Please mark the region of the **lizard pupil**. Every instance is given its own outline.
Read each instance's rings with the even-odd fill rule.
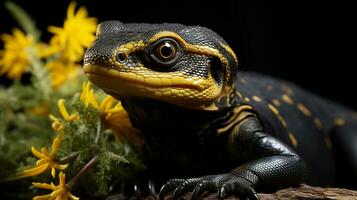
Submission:
[[[152,62],[158,66],[156,69],[160,71],[161,70],[168,70],[175,66],[175,62],[183,55],[182,50],[179,45],[178,42],[171,38],[162,38],[155,42],[151,45],[149,47],[145,52],[149,54],[150,57]]]
[[[123,52],[118,52],[117,56],[117,60],[122,63],[126,62],[127,58],[127,55]]]
[[[176,55],[176,49],[174,45],[173,45],[169,42],[165,42],[163,43],[158,45],[156,52],[156,56],[161,60],[164,61],[168,61],[174,59]]]

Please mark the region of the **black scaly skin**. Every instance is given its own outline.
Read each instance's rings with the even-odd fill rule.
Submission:
[[[309,93],[290,83],[258,74],[241,72],[235,77],[236,67],[230,66],[232,74],[229,81],[233,90],[227,103],[227,95],[215,103],[219,109],[212,111],[190,109],[155,99],[141,97],[117,95],[105,90],[122,101],[123,106],[128,113],[133,126],[140,130],[144,139],[143,157],[148,169],[145,178],[154,179],[159,183],[167,181],[160,190],[160,200],[173,191],[173,198],[177,199],[186,192],[193,191],[192,199],[196,199],[206,191],[210,193],[217,192],[217,197],[221,199],[233,194],[252,199],[258,199],[256,192],[299,185],[302,181],[315,185],[332,185],[338,183],[344,186],[356,187],[356,182],[348,182],[344,178],[349,176],[351,181],[357,179],[357,152],[356,148],[357,138],[357,122],[350,110]],[[211,30],[200,27],[192,27],[175,24],[124,24],[117,21],[110,21],[102,25],[101,30],[102,34],[86,52],[85,64],[98,64],[111,68],[107,61],[116,47],[139,38],[147,38],[159,31],[166,30],[177,32],[190,43],[203,44],[220,50],[230,60],[231,56],[213,41],[226,42]],[[203,60],[212,58],[198,55],[190,55],[188,60],[185,56],[176,69],[184,71],[187,75],[207,77],[208,71],[203,64]],[[236,124],[221,134],[217,134],[217,130],[227,125],[229,119],[234,113],[234,109],[244,105],[250,105],[254,108],[246,111],[247,115]],[[308,115],[297,108],[300,103],[309,110]],[[269,108],[269,104],[274,106],[279,112],[280,117]],[[336,118],[343,119],[343,124],[334,125]],[[282,95],[288,95],[293,102],[284,101]],[[294,135],[295,141],[287,135],[290,134]],[[199,65],[200,72],[194,67]],[[278,106],[272,103],[278,101]],[[282,124],[282,118],[286,124]]]

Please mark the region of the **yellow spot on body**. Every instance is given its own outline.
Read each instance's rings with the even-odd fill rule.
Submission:
[[[284,127],[287,128],[287,123],[286,122],[283,118],[283,117],[279,115],[278,117]]]
[[[310,117],[311,117],[312,113],[311,115],[311,112],[307,107],[300,103],[299,104],[298,102],[297,107],[305,116]]]
[[[251,100],[247,97],[245,97],[244,100],[245,102],[249,102]]]
[[[256,96],[252,96],[252,99],[257,102],[261,102],[262,101],[260,97]]]
[[[314,123],[319,130],[321,130],[323,128],[322,125],[321,120],[319,118],[315,117],[314,119]]]
[[[243,98],[242,94],[238,91],[236,91],[237,96],[241,99],[243,99]]]
[[[283,94],[282,97],[281,97],[284,102],[288,104],[293,105],[294,103],[293,99],[288,95],[287,94]]]
[[[246,82],[246,80],[242,78],[240,80],[241,83],[245,84]]]
[[[279,100],[277,99],[273,99],[272,102],[274,105],[274,106],[279,107],[281,105]]]
[[[292,96],[293,95],[293,91],[290,87],[286,85],[282,85],[282,90],[287,93],[287,94]]]
[[[326,147],[329,149],[331,149],[332,148],[332,144],[330,139],[327,135],[324,139]]]
[[[290,141],[295,148],[298,146],[298,143],[296,138],[293,133],[289,132],[288,134],[288,138],[289,136]]]
[[[276,115],[279,115],[279,112],[277,108],[270,104],[268,104],[268,108]]]
[[[342,118],[335,118],[334,123],[336,126],[344,126],[345,124],[345,120]]]
[[[277,116],[279,120],[286,129],[288,127],[286,122],[284,118],[280,115],[279,111],[276,107],[271,104],[268,104],[268,108]]]
[[[225,132],[234,126],[238,123],[248,115],[251,115],[251,112],[246,112],[244,111],[249,111],[253,110],[253,107],[248,105],[244,105],[242,106],[241,106],[234,108],[233,113],[234,114],[230,117],[229,122],[227,125],[217,130],[217,133],[220,134]]]

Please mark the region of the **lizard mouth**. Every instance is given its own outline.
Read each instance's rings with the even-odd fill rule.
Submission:
[[[183,75],[177,77],[174,73],[171,77],[169,76],[161,77],[157,75],[153,76],[146,77],[143,75],[137,74],[133,72],[126,72],[108,68],[100,65],[86,64],[83,67],[84,73],[88,76],[90,80],[94,80],[98,78],[105,78],[116,79],[124,82],[130,82],[130,85],[135,85],[139,87],[167,89],[169,90],[173,88],[186,89],[195,90],[198,92],[202,92],[209,87],[207,81],[200,79],[195,80],[191,79],[186,79],[181,76]]]

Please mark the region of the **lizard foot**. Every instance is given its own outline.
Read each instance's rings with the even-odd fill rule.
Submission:
[[[143,181],[134,183],[126,183],[122,189],[122,191],[121,193],[128,199],[143,199],[147,198],[156,199],[156,188],[155,183],[151,180],[147,181]]]
[[[206,192],[210,193],[217,193],[217,199],[224,199],[231,195],[238,195],[239,197],[251,200],[258,200],[259,198],[256,192],[253,187],[252,183],[246,179],[229,173],[225,174],[211,175],[198,178],[184,179],[172,179],[162,186],[159,197],[160,200],[164,200],[165,196],[172,191],[173,191],[172,197],[174,200],[178,200],[181,196],[188,192],[193,191],[192,194],[191,200],[195,200],[199,198],[202,194]]]

